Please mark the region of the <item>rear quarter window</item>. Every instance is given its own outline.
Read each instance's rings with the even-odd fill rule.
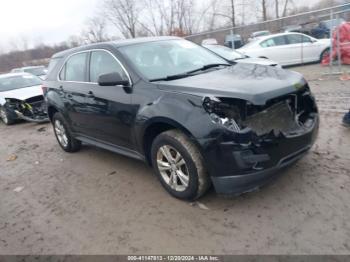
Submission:
[[[49,75],[51,71],[56,67],[58,63],[61,59],[62,58],[52,58],[50,61],[49,65],[48,66],[48,73]]]
[[[84,53],[75,54],[69,58],[68,59],[59,74],[59,79],[61,80],[79,82],[85,82],[86,80],[86,66],[87,62],[88,52],[84,52]]]

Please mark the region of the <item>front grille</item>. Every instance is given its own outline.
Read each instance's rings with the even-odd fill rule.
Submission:
[[[259,135],[266,134],[273,130],[277,133],[281,132],[287,134],[293,134],[298,133],[298,131],[307,127],[308,121],[317,111],[317,106],[308,88],[306,87],[297,92],[281,97],[270,100],[263,106],[259,106],[251,105],[247,106],[246,117],[242,123],[243,125],[252,129]]]
[[[244,123],[244,125],[248,126],[252,129],[259,135],[268,133],[272,130],[284,132],[289,133],[293,132],[299,129],[300,127],[295,120],[294,115],[287,101],[284,101],[276,104],[265,110],[247,118],[247,119]]]

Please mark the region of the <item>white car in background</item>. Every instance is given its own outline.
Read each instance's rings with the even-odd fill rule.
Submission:
[[[258,32],[253,32],[249,38],[248,41],[249,42],[259,39],[259,38],[264,36],[271,35],[270,31],[256,31]]]
[[[20,119],[32,122],[40,123],[48,121],[48,116],[47,116],[42,87],[42,80],[37,76],[27,73],[12,73],[8,74],[0,74],[0,120],[7,125],[13,124],[16,120]]]
[[[331,43],[331,39],[316,39],[307,35],[298,33],[280,33],[282,34],[277,34],[261,37],[257,40],[251,42],[237,50],[240,52],[251,57],[272,59],[283,66],[300,64],[304,63],[317,62],[322,60],[324,56],[328,55]]]
[[[43,80],[45,80],[47,74],[47,70],[45,66],[27,66],[29,67],[16,68],[11,70],[11,73],[28,73],[36,76]]]
[[[230,62],[246,63],[255,64],[266,65],[271,66],[282,67],[276,62],[268,59],[260,58],[254,58],[250,57],[230,48],[224,46],[218,45],[204,45],[202,46],[222,57]]]

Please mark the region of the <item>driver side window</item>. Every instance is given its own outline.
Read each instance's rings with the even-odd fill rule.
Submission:
[[[106,74],[118,72],[116,73],[119,73],[123,80],[124,79],[128,79],[128,78],[124,70],[120,64],[112,55],[105,51],[92,51],[91,55],[90,66],[90,82],[97,83],[98,81],[99,76]]]

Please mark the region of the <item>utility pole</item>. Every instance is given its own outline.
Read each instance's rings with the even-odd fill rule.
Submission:
[[[263,21],[266,21],[267,19],[267,13],[266,0],[262,0],[262,7],[263,17]]]
[[[245,23],[245,2],[246,1],[242,0],[242,15],[241,13],[242,19],[242,25],[246,24]]]
[[[234,0],[231,0],[231,11],[232,19],[231,17],[232,21],[232,27],[235,27],[236,26],[235,21],[235,7]]]
[[[279,18],[279,0],[275,0],[275,6],[276,18]]]

